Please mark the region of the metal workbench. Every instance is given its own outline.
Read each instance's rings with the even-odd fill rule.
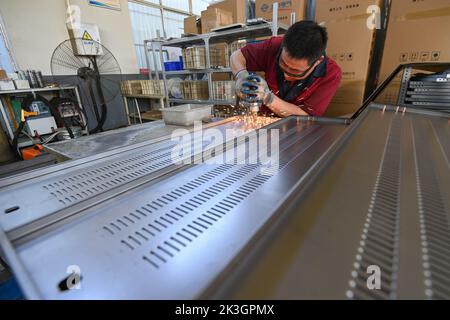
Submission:
[[[358,112],[350,125],[347,119],[292,117],[273,123],[264,129],[279,129],[279,144],[260,146],[266,152],[279,146],[279,170],[263,171],[264,163],[230,164],[213,162],[223,156],[251,158],[250,139],[235,139],[224,145],[198,144],[194,132],[189,133],[188,143],[196,146],[193,155],[203,155],[209,162],[193,164],[171,163],[171,153],[176,143],[170,140],[142,142],[0,181],[0,242],[2,250],[27,297],[51,299],[181,299],[204,298],[331,298],[377,299],[418,298],[450,299],[450,117],[446,114],[372,103]],[[377,266],[381,273],[381,290],[371,290],[367,285],[367,266]],[[79,289],[68,290],[65,286],[74,271],[81,274]],[[237,123],[231,122],[218,126],[218,130],[236,129]]]

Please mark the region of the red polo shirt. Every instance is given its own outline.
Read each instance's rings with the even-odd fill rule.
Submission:
[[[335,94],[339,86],[341,79],[342,71],[335,61],[327,57],[315,70],[312,75],[313,79],[308,85],[299,92],[298,96],[290,102],[294,104],[310,115],[315,116],[322,116],[325,112],[331,100]],[[277,55],[280,49],[284,36],[279,36],[254,44],[250,44],[240,49],[246,60],[247,71],[261,71],[265,72],[265,77],[269,87],[275,95],[281,98],[277,77]]]

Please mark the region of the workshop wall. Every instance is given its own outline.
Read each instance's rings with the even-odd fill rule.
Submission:
[[[50,61],[53,51],[59,43],[69,38],[66,23],[66,0],[41,0],[37,1],[21,0],[0,0],[0,9],[11,44],[18,63],[21,69],[37,69],[42,71],[44,75],[51,75]],[[100,30],[102,42],[114,55],[120,64],[123,74],[132,74],[138,72],[137,61],[133,42],[130,18],[128,9],[127,0],[121,0],[121,11],[111,10],[90,6],[87,0],[70,0],[70,4],[79,6],[81,11],[81,22],[97,24]]]
[[[60,82],[63,77],[51,78],[50,62],[53,51],[60,43],[69,38],[66,22],[66,0],[41,0],[37,1],[23,0],[0,0],[0,10],[11,45],[19,67],[24,70],[29,69],[41,70],[45,76],[46,82]],[[121,11],[110,10],[89,5],[87,0],[69,0],[69,4],[79,6],[81,13],[81,22],[95,24],[99,27],[102,44],[112,52],[121,67],[123,80],[144,79],[144,77],[138,74],[138,68],[134,45],[128,8],[127,0],[121,0]],[[108,116],[104,128],[109,129],[118,128],[127,124],[127,120],[121,95],[120,94],[108,104]],[[92,110],[88,105],[87,96],[81,87],[81,97],[88,116],[90,129],[96,127],[95,117]],[[66,76],[64,84],[71,84]],[[72,84],[79,83],[74,76]],[[118,85],[117,88],[108,88],[112,91],[119,90]],[[142,106],[145,111],[146,104],[143,100]]]

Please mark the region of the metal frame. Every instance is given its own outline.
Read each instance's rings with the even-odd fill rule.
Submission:
[[[305,16],[306,20],[315,20],[316,6],[316,0],[310,0],[306,2],[306,14]]]
[[[404,68],[402,77],[400,90],[397,103],[400,106],[404,106],[407,93],[408,85],[410,79],[412,75],[412,67],[408,67]]]
[[[415,68],[425,68],[433,69],[443,67],[450,67],[450,63],[413,63],[411,64],[402,64],[397,67],[386,79],[364,102],[360,108],[348,119],[351,122],[355,120],[370,104],[373,100],[374,101],[391,82],[397,75],[400,72],[404,70],[406,74],[406,70],[409,69],[409,75],[403,76],[402,80],[409,79],[411,75],[411,70]],[[407,87],[407,81],[405,86]],[[403,82],[402,85],[403,88]]]
[[[141,0],[128,0],[128,2],[132,2],[135,3],[154,8],[162,10],[162,11],[166,11],[180,14],[191,15],[193,14],[192,9],[192,5],[191,0],[185,0],[187,1],[190,8],[190,10],[188,11],[181,10],[176,8],[166,6],[162,4],[162,0],[159,0],[159,4],[155,3],[153,3]]]

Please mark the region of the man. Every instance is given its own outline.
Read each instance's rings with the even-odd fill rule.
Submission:
[[[293,115],[302,115],[323,116],[340,83],[342,72],[336,62],[326,56],[325,52],[328,38],[326,30],[313,21],[301,21],[292,25],[284,36],[273,37],[268,40],[253,44],[249,44],[231,55],[231,63],[232,71],[236,79],[236,92],[240,98],[248,102],[259,101],[264,104],[261,112],[267,114],[273,113],[281,117],[285,117]],[[248,72],[265,71],[265,80],[257,75]]]

